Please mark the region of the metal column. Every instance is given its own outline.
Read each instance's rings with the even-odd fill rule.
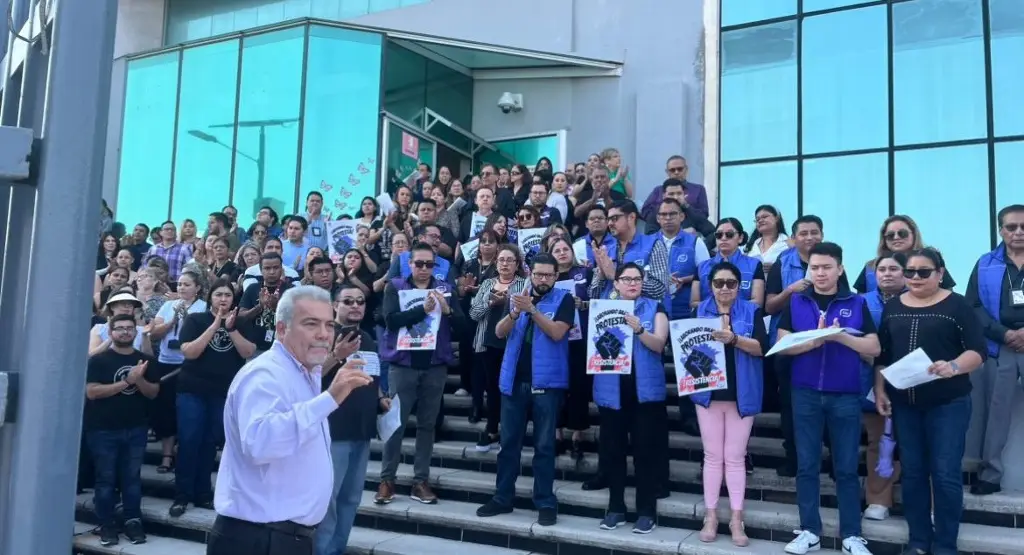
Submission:
[[[0,196],[10,199],[6,210],[0,213],[0,228],[5,229],[0,295],[0,370],[20,372],[17,420],[0,428],[0,555],[60,555],[70,553],[88,331],[102,185],[102,173],[117,6],[117,0],[61,1],[57,5],[49,56],[42,56],[36,43],[22,69],[25,78],[20,91],[12,91],[9,81],[4,88],[4,104],[18,103],[18,125],[34,128],[41,140],[36,186],[0,184]],[[15,0],[16,8],[24,8],[29,0]]]

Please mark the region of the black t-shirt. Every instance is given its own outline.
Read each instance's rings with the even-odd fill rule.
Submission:
[[[863,266],[854,284],[854,288],[859,292],[863,293],[867,292],[866,274],[867,266]],[[956,281],[951,275],[947,267],[939,287],[943,289],[952,290],[956,285]]]
[[[576,205],[577,207],[588,201],[592,198],[594,193],[593,186],[588,182],[577,196]],[[612,202],[627,199],[626,195],[616,190],[610,190],[610,197]],[[610,208],[610,203],[604,207],[606,208]]]
[[[228,389],[235,375],[242,367],[246,361],[238,352],[227,330],[223,326],[215,332],[214,336],[198,358],[185,360],[178,377],[177,392],[188,393],[207,396],[226,397]],[[214,322],[214,314],[205,312],[189,314],[183,321],[179,339],[182,344],[197,340]],[[256,329],[251,323],[241,322],[236,324],[237,329],[245,338],[254,343],[264,335],[263,329]]]
[[[134,386],[130,386],[113,396],[94,400],[87,400],[85,408],[84,429],[88,431],[103,430],[121,430],[147,426],[147,412],[149,400]],[[130,354],[120,354],[110,349],[89,358],[87,369],[87,384],[112,384],[124,380],[132,368],[141,360],[149,363],[143,378],[148,382],[158,383],[157,360],[136,350]]]
[[[781,270],[782,264],[777,261],[771,268],[767,275],[765,289],[766,295],[771,294],[776,295],[782,293],[785,288],[782,281]],[[840,277],[838,282],[840,289],[849,290],[849,285],[845,271]],[[801,267],[805,276],[809,265],[801,260]]]
[[[379,376],[374,376],[372,384],[354,389],[337,410],[329,415],[328,422],[332,441],[369,441],[377,436],[376,420],[379,404]],[[371,334],[359,329],[361,336],[360,351],[378,353],[377,345]],[[341,365],[337,364],[332,368],[323,368],[322,388],[325,392]],[[351,333],[352,328],[335,323],[335,342]]]
[[[859,329],[864,335],[875,334],[877,330],[869,308],[866,301],[861,301],[862,310],[861,318],[862,323]],[[827,295],[817,293],[812,288],[805,293],[810,295],[816,302],[821,313],[826,312],[830,303],[838,296],[838,293]],[[779,325],[779,329],[794,332],[792,320],[791,303],[787,303],[784,308],[780,316]],[[831,326],[833,322],[826,322],[826,326]]]
[[[635,408],[639,403],[636,381],[636,376],[637,372],[635,358],[631,364],[631,370],[629,374],[624,374],[619,376],[620,382],[620,410],[625,411]],[[658,313],[667,315],[667,311],[662,303],[658,303],[656,309],[656,316]],[[634,342],[640,341],[635,335]]]
[[[260,332],[253,340],[258,350],[263,351],[269,350],[273,343],[276,327],[276,318],[275,311],[268,308],[258,313],[250,319],[251,326]],[[251,285],[245,289],[239,304],[240,312],[250,309],[258,305],[260,300],[260,292],[267,287],[263,283],[261,278],[257,283]],[[268,288],[272,291],[276,291],[281,295],[293,286],[290,282],[283,281],[275,288]]]
[[[532,318],[527,314],[523,313],[517,317],[521,318],[525,317],[529,319],[526,325],[525,335],[518,359],[516,368],[515,383],[532,383],[532,346],[534,333],[543,333],[543,331],[538,332]],[[556,322],[564,322],[570,327],[574,324],[575,312],[575,304],[572,295],[565,295],[560,303],[552,320]],[[532,298],[535,305],[540,301],[540,296],[533,295]]]
[[[727,385],[727,389],[721,390],[712,391],[712,401],[737,401],[736,354],[736,347],[731,345],[726,345],[725,350]],[[761,343],[762,353],[766,353],[769,349],[768,333],[764,323],[764,313],[760,308],[755,311],[753,323],[754,327],[751,338]]]

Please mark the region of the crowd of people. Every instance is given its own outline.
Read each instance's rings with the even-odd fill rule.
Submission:
[[[798,555],[819,549],[822,526],[819,508],[824,443],[836,485],[844,553],[870,555],[860,521],[887,519],[898,480],[910,539],[908,553],[955,554],[964,496],[960,470],[971,413],[972,372],[986,392],[983,463],[973,494],[998,493],[1012,397],[1024,364],[1024,205],[1010,205],[998,212],[1000,246],[981,255],[961,297],[938,249],[927,246],[912,217],[897,214],[880,223],[876,256],[870,261],[846,260],[841,246],[825,240],[826,221],[807,213],[786,226],[782,213],[767,203],[754,210],[751,232],[732,214],[711,222],[705,188],[689,181],[686,159],[669,157],[664,181],[639,204],[628,166],[614,148],[558,172],[545,157],[531,167],[486,165],[460,181],[449,168],[421,165],[411,178],[361,202],[353,248],[332,261],[321,193],[309,192],[304,213],[282,217],[268,206],[244,229],[233,206],[209,215],[202,237],[194,221],[137,224],[129,234],[106,230],[99,240],[83,443],[81,486],[93,486],[102,543],[142,542],[140,469],[149,434],[163,445],[160,473],[174,473],[177,492],[169,514],[178,518],[192,506],[218,510],[216,533],[227,538],[251,525],[303,537],[318,555],[343,554],[361,496],[377,418],[399,397],[399,428],[384,444],[376,504],[393,502],[405,423],[416,414],[414,481],[409,498],[427,505],[439,502],[429,483],[431,453],[442,429],[443,397],[449,368],[458,367],[461,395],[472,398],[471,422],[487,421],[475,449],[499,449],[494,496],[476,511],[483,518],[511,512],[528,421],[532,421],[534,500],[540,526],[556,523],[555,459],[564,453],[580,459],[592,401],[599,410],[599,472],[583,489],[609,489],[608,511],[598,526],[608,531],[626,524],[627,453],[633,456],[636,493],[634,533],[644,534],[656,529],[658,500],[669,496],[666,360],[671,360],[669,321],[714,317],[723,323],[713,338],[725,346],[727,388],[678,398],[684,432],[702,438],[705,507],[701,541],[714,542],[726,513],[730,540],[746,547],[743,513],[753,417],[764,410],[780,410],[786,457],[777,473],[795,478],[801,527],[784,551]],[[301,476],[270,463],[311,443],[327,443],[334,475],[328,501],[292,514],[286,487],[273,496],[246,495],[245,487],[261,478],[239,472],[225,478],[224,458],[271,465],[261,479],[283,483]],[[629,374],[587,375],[587,308],[597,298],[633,301],[626,323],[635,333]],[[919,351],[928,357],[931,382],[897,390],[880,371]],[[299,379],[277,398],[260,370],[272,363],[296,366],[321,379],[309,400]],[[294,330],[330,324],[324,359],[307,358]],[[434,317],[438,319],[434,350],[408,350],[397,338]],[[831,327],[842,330],[766,358],[771,347],[787,335]],[[353,358],[367,360],[366,352],[379,356],[379,371],[340,385]],[[879,472],[882,437],[895,437],[899,453],[894,472]],[[858,466],[862,429],[867,435],[866,509],[862,510]],[[331,303],[329,319],[298,315],[296,301]],[[544,229],[540,244],[522,252],[516,236],[529,229]],[[217,449],[225,446],[216,493],[211,483]],[[717,510],[723,481],[728,491],[729,513]],[[425,292],[414,307],[401,300],[417,290]],[[114,518],[118,492],[123,506],[123,523]],[[569,337],[577,321],[583,333]]]

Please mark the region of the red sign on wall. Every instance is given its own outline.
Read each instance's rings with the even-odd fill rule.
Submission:
[[[419,138],[404,131],[402,133],[402,153],[411,158],[418,160],[419,150]]]

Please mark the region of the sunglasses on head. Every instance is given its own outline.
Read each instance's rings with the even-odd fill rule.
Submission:
[[[433,269],[435,266],[435,261],[428,261],[418,260],[413,262],[416,268],[421,268]]]
[[[906,229],[899,229],[899,230],[887,232],[884,236],[886,240],[894,240],[898,238],[901,239],[907,239],[910,235],[910,231]]]
[[[904,270],[903,269],[903,274],[906,279],[913,279],[916,275],[922,279],[929,279],[936,270],[935,268],[909,268]]]
[[[713,279],[711,283],[714,289],[724,289],[733,290],[737,288],[739,283],[737,279]]]
[[[366,299],[357,299],[345,298],[340,301],[343,305],[347,306],[351,306],[355,305],[362,306],[366,304]]]
[[[715,233],[715,238],[720,240],[723,239],[734,239],[738,234],[734,231],[721,231]]]

